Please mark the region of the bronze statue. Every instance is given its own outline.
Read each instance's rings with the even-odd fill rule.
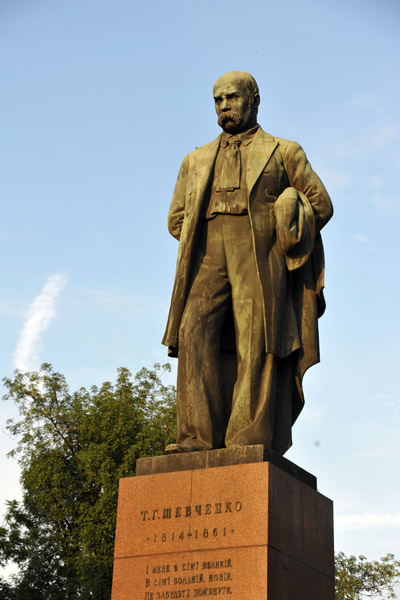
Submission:
[[[169,232],[179,240],[178,261],[169,317],[163,341],[172,356],[178,356],[177,407],[177,443],[166,447],[167,453],[207,450],[215,448],[262,444],[282,454],[291,446],[291,428],[304,404],[302,381],[305,371],[319,360],[318,328],[317,319],[324,312],[325,304],[323,295],[324,257],[320,231],[332,216],[333,210],[328,193],[298,143],[266,134],[256,122],[260,97],[257,83],[249,73],[232,71],[219,78],[214,86],[214,100],[219,124],[224,131],[217,139],[187,155],[180,169],[168,217]]]

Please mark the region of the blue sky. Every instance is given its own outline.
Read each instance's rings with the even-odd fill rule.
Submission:
[[[0,297],[1,376],[10,376],[16,366],[34,370],[45,360],[66,375],[72,389],[114,379],[120,365],[133,371],[168,359],[160,342],[167,317],[178,244],[167,232],[166,217],[179,165],[185,154],[219,134],[212,98],[212,86],[217,77],[230,69],[251,71],[261,90],[259,122],[267,132],[300,142],[331,195],[336,215],[323,232],[327,262],[326,283],[327,312],[320,321],[321,363],[305,375],[306,406],[294,429],[294,445],[286,457],[318,476],[319,490],[335,501],[336,549],[375,558],[392,551],[400,558],[400,422],[398,278],[398,226],[400,214],[397,174],[400,168],[399,43],[400,8],[395,0],[276,2],[265,1],[98,0],[0,0],[0,187],[2,202],[0,241],[2,293]],[[17,463],[4,457],[14,443],[2,430],[0,440],[1,502],[19,495]],[[16,413],[10,403],[0,403],[1,423]]]

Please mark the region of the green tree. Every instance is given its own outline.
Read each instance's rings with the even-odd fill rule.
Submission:
[[[393,599],[397,597],[394,589],[399,582],[400,576],[400,561],[394,559],[394,555],[389,554],[378,561],[368,561],[366,557],[362,555],[358,557],[352,556],[347,557],[343,552],[338,552],[335,557],[335,561],[336,577],[335,575],[336,600],[360,600],[366,598],[388,598]]]
[[[155,365],[153,370],[141,369],[134,378],[127,369],[119,369],[116,384],[104,383],[101,387],[83,388],[70,394],[65,378],[45,363],[38,372],[24,373],[16,372],[13,379],[4,379],[6,390],[5,399],[14,401],[19,411],[19,419],[7,422],[7,430],[19,440],[11,455],[17,458],[21,468],[23,502],[9,501],[4,527],[0,528],[0,563],[15,561],[20,571],[10,582],[0,582],[1,597],[8,600],[109,599],[110,595],[118,485],[119,478],[134,475],[136,460],[141,457],[162,454],[166,445],[175,438],[175,387],[162,384],[161,377],[170,365]]]
[[[120,369],[115,384],[105,383],[101,386],[70,393],[64,377],[54,371],[50,365],[44,363],[39,372],[25,373],[16,372],[14,378],[4,380],[7,392],[4,398],[16,402],[20,419],[8,421],[7,430],[19,440],[13,453],[21,466],[22,502],[9,501],[4,527],[0,527],[0,566],[14,560],[20,572],[9,581],[0,580],[0,599],[5,600],[108,600],[110,596],[116,511],[119,478],[134,475],[136,460],[141,457],[162,454],[166,445],[175,438],[175,387],[162,385],[161,376],[170,366],[155,365],[153,370],[141,369],[134,378],[127,369]],[[360,600],[367,597],[396,598],[394,588],[400,576],[400,563],[390,554],[378,561],[368,561],[363,555],[358,558],[338,553],[336,557],[336,600]]]

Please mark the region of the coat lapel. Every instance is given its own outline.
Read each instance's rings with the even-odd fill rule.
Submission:
[[[268,162],[278,143],[273,136],[263,131],[260,127],[255,135],[253,142],[251,144],[247,163],[248,169],[246,180],[249,195],[258,178]],[[197,149],[196,154],[197,187],[196,199],[197,207],[200,208],[209,182],[213,167],[220,143],[220,135],[214,141],[204,146]]]
[[[247,162],[248,166],[246,181],[247,188],[249,195],[262,171],[265,167],[278,144],[274,137],[263,131],[260,126],[255,135],[254,139],[250,146],[249,154]]]
[[[204,146],[197,149],[196,156],[197,187],[196,199],[198,207],[200,207],[206,191],[220,143],[220,135],[214,141]]]

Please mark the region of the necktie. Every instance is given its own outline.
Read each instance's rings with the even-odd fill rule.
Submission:
[[[232,191],[240,188],[241,162],[241,155],[239,147],[241,142],[238,137],[228,138],[228,146],[226,149],[225,156],[222,167],[220,181],[217,191],[227,190],[225,191]]]

